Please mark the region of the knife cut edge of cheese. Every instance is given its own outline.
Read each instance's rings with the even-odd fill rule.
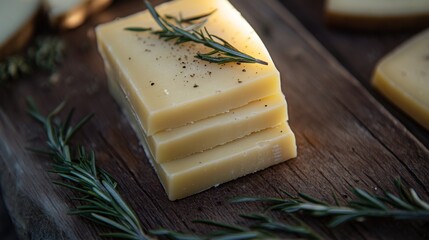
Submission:
[[[112,95],[121,107],[125,115],[129,120],[143,147],[146,155],[149,161],[156,172],[170,200],[173,201],[201,192],[210,188],[285,161],[297,156],[295,137],[287,123],[252,134],[237,140],[201,153],[194,154],[190,156],[170,162],[159,164],[155,162],[148,145],[146,136],[142,129],[142,125],[125,95],[121,94],[120,87],[112,77],[108,77],[108,83],[109,89]]]
[[[132,33],[123,29],[130,26],[141,26],[158,28],[149,13],[145,11],[101,25],[96,28],[98,45],[100,53],[117,71],[118,79],[136,110],[146,135],[150,136],[161,131],[178,127],[243,106],[255,100],[270,96],[274,93],[281,91],[280,82],[280,75],[271,59],[267,50],[255,31],[241,16],[239,12],[227,1],[221,0],[205,1],[197,6],[191,8],[187,6],[197,1],[189,0],[180,0],[162,4],[156,7],[160,14],[168,14],[190,16],[217,9],[208,19],[205,26],[214,34],[218,34],[240,49],[245,49],[247,53],[260,58],[268,62],[268,66],[257,64],[242,64],[230,63],[220,65],[203,61],[192,57],[198,52],[206,52],[210,50],[200,45],[187,44],[177,45],[161,40],[147,32]],[[222,14],[227,14],[235,21],[227,21]],[[191,86],[197,82],[197,89]]]
[[[429,3],[425,0],[412,0],[412,2],[405,1],[397,2],[386,1],[362,0],[328,0],[325,4],[325,19],[328,25],[337,27],[341,27],[354,29],[377,30],[398,30],[410,28],[421,28],[429,26]]]
[[[429,95],[424,96],[429,93],[429,34],[429,30],[424,31],[401,45],[380,60],[376,67],[372,81],[372,85],[393,103],[418,122],[424,127],[429,130]],[[421,69],[416,69],[421,73],[410,73],[413,74],[421,74],[420,81],[416,77],[409,79],[410,71],[417,71],[413,68],[418,66],[415,61],[427,61],[427,68],[422,64]],[[393,64],[397,67],[388,67]],[[418,91],[424,91],[419,93]]]
[[[205,119],[174,129],[157,133],[147,138],[149,147],[157,163],[161,163],[185,157],[194,153],[201,152],[243,137],[255,132],[275,126],[282,122],[288,121],[287,112],[287,106],[284,96],[281,92],[272,96],[252,102],[242,107],[228,111],[228,112]]]

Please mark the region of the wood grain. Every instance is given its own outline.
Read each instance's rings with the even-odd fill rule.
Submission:
[[[282,196],[280,188],[291,192],[302,191],[330,201],[333,191],[344,201],[350,199],[350,187],[354,186],[380,193],[393,188],[392,180],[399,176],[427,199],[429,195],[429,151],[365,89],[359,81],[352,75],[277,1],[237,0],[231,1],[251,23],[267,45],[282,76],[282,86],[289,104],[290,122],[297,137],[299,155],[297,159],[239,179],[180,201],[169,202],[131,127],[108,92],[101,60],[97,52],[93,28],[100,23],[141,10],[141,1],[118,1],[111,8],[91,19],[86,25],[62,35],[68,46],[65,61],[59,71],[59,82],[52,81],[43,73],[14,83],[5,89],[0,89],[0,177],[6,204],[18,229],[19,235],[25,239],[43,239],[47,237],[58,239],[95,239],[100,229],[86,221],[66,214],[67,208],[74,204],[70,199],[74,194],[52,185],[49,180],[54,176],[45,172],[49,169],[49,160],[29,153],[23,147],[39,145],[43,142],[43,130],[25,114],[25,96],[31,95],[46,113],[64,99],[68,100],[68,106],[77,106],[80,117],[92,111],[96,116],[76,137],[76,142],[82,142],[96,149],[99,166],[110,172],[118,181],[124,196],[136,211],[146,229],[166,227],[174,230],[204,232],[212,229],[205,226],[193,224],[190,220],[204,218],[237,223],[237,214],[257,211],[260,207],[253,204],[230,204],[226,201],[232,197],[245,195],[278,197]],[[359,223],[342,226],[334,231],[324,226],[322,221],[305,219],[324,236],[331,239],[423,239],[429,237],[427,228],[421,222],[411,223],[390,221]]]

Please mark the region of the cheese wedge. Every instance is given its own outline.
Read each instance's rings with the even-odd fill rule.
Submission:
[[[279,126],[260,131],[220,146],[176,160],[164,163],[157,163],[149,148],[147,137],[143,132],[142,125],[132,107],[122,93],[114,79],[109,78],[109,88],[114,98],[121,106],[123,111],[130,121],[144,148],[147,157],[156,170],[170,200],[177,200],[200,192],[223,183],[263,169],[295,157],[297,156],[295,137],[288,125],[284,122]]]
[[[2,0],[0,3],[0,25],[1,23],[0,32],[0,59],[2,59],[8,55],[20,50],[30,39],[33,33],[36,21],[35,19],[40,6],[40,2],[36,0]]]
[[[362,29],[375,30],[386,30],[410,28],[419,28],[429,26],[429,0],[329,0],[326,2],[325,11],[326,19],[328,24],[334,26]]]
[[[377,66],[371,83],[383,94],[401,109],[412,117],[423,126],[429,130],[429,29],[428,29],[405,43],[389,54],[380,61]]]
[[[52,25],[60,28],[67,29],[74,28],[82,24],[87,17],[91,14],[96,12],[108,6],[113,0],[44,0],[44,4],[46,12],[48,13],[49,19]]]
[[[164,187],[170,200],[180,199],[205,190],[212,187],[287,160],[296,156],[296,145],[294,135],[287,124],[287,104],[281,91],[279,74],[263,44],[255,32],[227,0],[176,0],[157,7],[157,11],[161,14],[180,15],[184,17],[198,15],[216,10],[204,25],[212,34],[219,35],[236,47],[257,58],[267,61],[268,65],[230,63],[221,65],[202,61],[193,57],[196,53],[211,51],[203,47],[190,43],[179,45],[161,40],[147,32],[130,32],[123,30],[128,27],[158,27],[147,11],[102,25],[96,28],[99,51],[103,58],[110,91],[128,117]]]
[[[157,11],[162,15],[169,14],[177,16],[181,13],[183,17],[200,15],[217,9],[209,18],[205,25],[210,32],[223,38],[239,49],[250,55],[268,62],[268,65],[252,64],[240,64],[232,63],[220,65],[199,60],[193,57],[198,52],[205,53],[211,51],[204,47],[190,43],[175,45],[171,42],[166,42],[148,32],[127,32],[123,28],[135,26],[159,28],[147,10],[140,13],[99,26],[96,28],[99,50],[106,64],[110,65],[119,82],[136,111],[143,126],[145,133],[150,136],[157,132],[178,127],[243,106],[253,101],[267,97],[281,91],[279,73],[275,67],[263,43],[253,29],[241,16],[227,0],[218,0],[201,1],[193,0],[180,0],[166,3],[157,7]]]

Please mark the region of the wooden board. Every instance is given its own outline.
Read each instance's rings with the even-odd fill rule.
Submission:
[[[344,200],[349,200],[351,185],[380,193],[384,190],[393,190],[392,180],[399,176],[427,199],[429,195],[429,151],[362,86],[318,41],[313,38],[295,18],[277,1],[233,0],[233,4],[237,7],[261,35],[282,75],[282,86],[288,102],[291,126],[297,137],[299,157],[291,161],[222,185],[218,187],[176,202],[170,202],[138,143],[136,136],[118,106],[108,92],[101,59],[97,53],[93,28],[98,24],[143,9],[141,1],[119,1],[107,11],[95,17],[78,29],[62,34],[68,46],[65,60],[59,71],[59,82],[53,82],[43,73],[14,83],[0,90],[0,179],[7,206],[16,225],[18,234],[25,239],[96,239],[100,229],[82,218],[67,216],[67,208],[73,206],[71,191],[51,185],[52,175],[46,172],[49,168],[49,160],[29,153],[25,150],[26,146],[40,145],[44,138],[42,129],[25,113],[25,97],[31,95],[45,112],[51,109],[66,98],[69,106],[77,107],[79,116],[95,112],[95,117],[77,136],[76,141],[83,142],[94,148],[97,153],[99,166],[112,173],[122,187],[121,192],[136,211],[146,229],[165,227],[176,230],[205,232],[211,229],[204,226],[191,223],[191,219],[209,219],[237,223],[237,214],[257,211],[260,207],[250,204],[231,205],[226,201],[231,197],[247,195],[280,197],[282,189],[292,192],[301,191],[332,201],[332,192]],[[421,223],[409,223],[389,221],[349,224],[333,231],[314,220],[308,222],[326,237],[336,239],[362,239],[370,238],[393,239],[418,239],[428,237],[428,233]]]

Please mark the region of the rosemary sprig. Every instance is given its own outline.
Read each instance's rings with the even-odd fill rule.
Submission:
[[[282,199],[280,198],[266,198],[244,197],[233,199],[232,202],[263,202],[268,203],[268,209],[281,211],[287,213],[296,213],[300,212],[304,214],[308,214],[314,216],[323,216],[332,218],[328,226],[335,227],[341,224],[353,221],[362,221],[371,218],[413,219],[416,220],[420,219],[429,220],[429,203],[421,199],[414,189],[407,190],[403,185],[398,178],[395,183],[400,195],[396,195],[390,192],[385,192],[384,196],[373,194],[358,188],[353,188],[352,191],[356,198],[356,200],[349,201],[346,206],[341,206],[336,200],[336,205],[329,204],[321,200],[300,192],[296,197],[286,193],[289,198]]]
[[[52,172],[57,174],[64,180],[54,182],[54,183],[81,193],[80,197],[73,199],[83,203],[69,213],[73,215],[78,215],[100,224],[106,225],[117,231],[115,232],[99,234],[102,236],[116,238],[132,239],[141,240],[150,239],[143,231],[139,221],[135,213],[125,202],[117,190],[117,182],[106,172],[96,167],[96,157],[94,151],[90,150],[88,151],[82,146],[75,148],[69,145],[69,141],[75,134],[93,115],[89,115],[83,118],[75,125],[70,125],[74,110],[70,111],[64,123],[60,121],[54,121],[53,119],[63,108],[65,104],[61,104],[46,116],[42,115],[33,102],[29,100],[29,108],[28,112],[43,125],[47,135],[47,150],[34,150],[35,152],[46,154],[54,160]]]
[[[151,31],[152,34],[158,35],[160,39],[167,41],[175,40],[175,44],[182,44],[188,42],[192,42],[203,45],[213,50],[207,53],[197,53],[195,57],[202,60],[220,64],[232,62],[249,63],[256,63],[266,65],[269,63],[253,57],[240,51],[225,40],[220,37],[213,34],[209,33],[208,29],[204,27],[204,32],[201,28],[205,21],[201,21],[193,24],[185,28],[180,24],[185,23],[192,23],[200,19],[208,17],[213,12],[183,19],[182,17],[177,18],[167,14],[163,19],[147,0],[145,0],[145,5],[154,19],[161,29],[162,30],[154,30],[151,28],[131,27],[125,28],[125,30],[138,32],[145,31]],[[168,21],[173,19],[177,25],[173,24]]]
[[[203,235],[199,235],[185,234],[165,229],[153,230],[149,232],[156,236],[160,236],[175,240],[193,240],[216,239],[243,239],[241,240],[250,239],[284,239],[288,236],[291,237],[291,234],[308,239],[322,239],[317,233],[304,223],[298,219],[294,218],[297,223],[296,225],[285,223],[271,218],[263,214],[257,213],[258,214],[239,215],[243,218],[256,221],[256,223],[248,227],[239,225],[229,224],[214,221],[204,220],[198,220],[193,222],[205,224],[219,228],[219,230]]]
[[[199,220],[194,222],[203,223],[220,229],[204,235],[185,234],[166,229],[161,229],[149,231],[150,235],[180,240],[221,239],[283,239],[287,236],[293,235],[309,239],[323,239],[315,231],[293,214],[299,213],[308,214],[312,216],[323,216],[332,218],[328,226],[335,227],[343,223],[370,218],[417,219],[429,220],[429,203],[421,199],[414,189],[406,189],[398,179],[395,183],[399,191],[399,196],[387,191],[382,197],[357,188],[352,189],[357,200],[347,202],[348,206],[341,206],[336,199],[336,205],[329,204],[321,200],[302,193],[295,197],[286,192],[289,198],[270,198],[244,197],[236,198],[231,202],[263,202],[268,203],[268,210],[278,210],[286,213],[294,220],[294,224],[274,219],[260,213],[244,215],[240,215],[240,217],[254,221],[253,225],[247,226],[224,223],[208,220]],[[70,111],[64,123],[56,117],[64,107],[64,102],[46,116],[42,115],[34,103],[29,99],[29,113],[42,124],[46,132],[48,149],[32,149],[33,151],[50,156],[53,160],[53,172],[63,179],[54,183],[80,193],[79,197],[72,199],[79,201],[81,205],[70,211],[70,214],[84,217],[97,223],[105,225],[115,230],[115,232],[99,234],[105,237],[142,240],[151,239],[141,227],[141,223],[132,209],[126,203],[117,190],[118,186],[117,182],[105,171],[96,167],[96,157],[94,151],[86,149],[82,146],[75,148],[69,144],[71,139],[85,123],[89,121],[92,115],[85,116],[76,124],[72,126],[71,122],[74,110]]]
[[[55,69],[62,59],[64,44],[59,38],[51,36],[41,36],[36,38],[32,45],[28,48],[25,54],[11,56],[0,63],[0,83],[5,82],[8,80],[17,78],[32,73],[35,69],[39,69],[51,71]]]

